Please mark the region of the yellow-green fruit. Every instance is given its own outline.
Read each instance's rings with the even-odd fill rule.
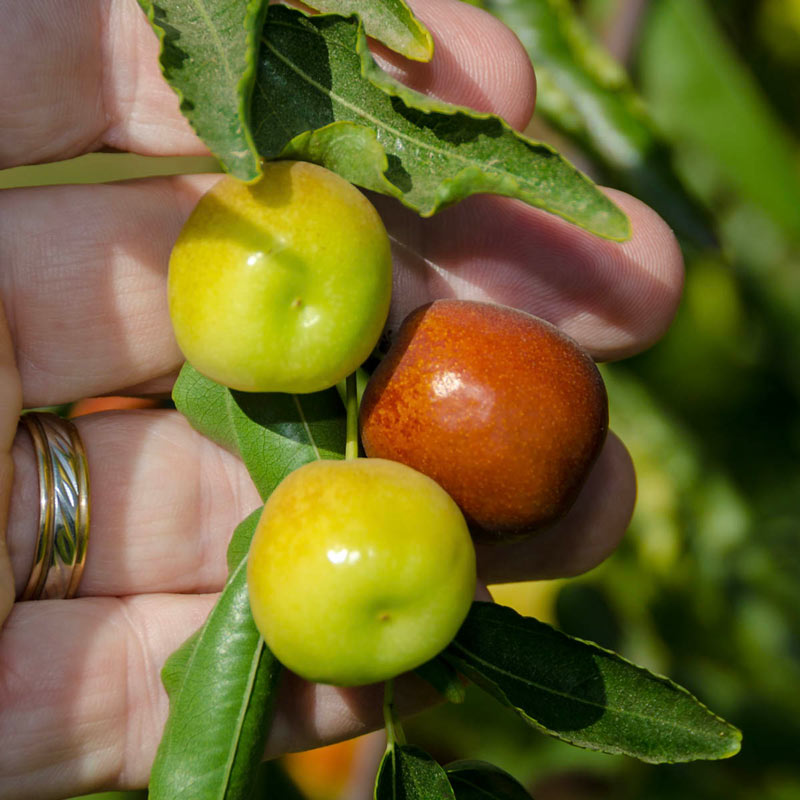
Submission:
[[[265,163],[263,177],[252,186],[227,176],[218,182],[200,201],[179,236],[171,255],[168,280],[170,313],[177,341],[185,357],[196,369],[213,380],[238,390],[308,393],[328,388],[356,369],[368,357],[380,335],[388,313],[391,291],[391,254],[387,235],[378,213],[360,191],[335,174],[311,163],[282,161]]]
[[[254,535],[248,560],[248,586],[253,617],[268,646],[283,664],[306,679],[343,686],[355,686],[385,680],[416,667],[435,656],[451,641],[467,614],[473,598],[476,579],[474,550],[466,523],[455,502],[433,480],[402,464],[380,459],[359,459],[350,461],[317,461],[292,472],[269,497]]]

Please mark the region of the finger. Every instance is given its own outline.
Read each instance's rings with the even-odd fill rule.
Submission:
[[[0,290],[5,296],[27,406],[50,405],[141,384],[174,372],[182,361],[167,318],[166,275],[170,249],[185,219],[206,188],[219,177],[187,176],[94,187],[53,187],[0,192]],[[390,325],[396,328],[406,313],[423,303],[442,296],[495,300],[537,314],[563,328],[599,359],[617,358],[641,351],[662,334],[674,314],[680,294],[683,274],[681,253],[665,223],[647,207],[622,193],[613,194],[632,218],[634,234],[630,242],[620,244],[602,240],[543,212],[503,198],[474,197],[430,220],[422,220],[383,198],[376,198],[392,238],[395,264],[395,293]]]
[[[132,386],[176,369],[182,359],[172,334],[167,308],[166,279],[170,249],[186,219],[204,191],[220,176],[187,177],[139,181],[111,186],[74,186],[8,190],[0,194],[0,255],[4,268],[0,275],[0,290],[5,297],[27,407],[57,404]]]
[[[395,272],[395,296],[389,326],[395,330],[410,311],[436,297],[454,297],[495,302],[516,307],[554,323],[600,360],[622,359],[644,350],[663,335],[676,313],[683,285],[683,258],[676,238],[664,221],[642,202],[620,191],[605,190],[631,219],[633,234],[624,244],[602,239],[547,213],[511,199],[494,197],[472,197],[428,220],[401,213],[383,197],[375,201],[387,222],[397,259],[405,268]]]
[[[630,521],[636,498],[636,481],[632,461],[625,447],[614,434],[610,433],[602,451],[575,503],[563,518],[549,528],[525,540],[504,544],[477,545],[479,576],[487,584],[569,577],[588,571],[601,563],[616,549]]]
[[[92,488],[91,507],[92,525],[85,567],[79,590],[80,595],[125,595],[152,592],[208,592],[221,590],[227,575],[225,549],[236,524],[262,504],[241,462],[192,430],[176,411],[138,411],[88,415],[75,420],[87,451]],[[570,575],[589,569],[614,549],[627,524],[635,492],[632,468],[623,446],[611,436],[574,508],[558,525],[526,543],[479,548],[479,571],[487,583]],[[9,522],[9,547],[18,587],[26,578],[33,558],[38,490],[35,464],[28,436],[19,435],[14,450],[17,474]]]
[[[6,5],[0,37],[0,167],[62,159],[107,146],[155,155],[196,154],[208,152],[180,113],[178,98],[161,76],[158,61],[159,44],[136,0],[113,0],[101,3],[78,0],[34,0]]]
[[[168,655],[202,624],[214,601],[214,596],[153,596],[125,600],[92,598],[64,601],[35,601],[16,604],[0,636],[0,797],[6,798],[61,798],[109,788],[144,787],[167,714],[167,698],[158,676]]]
[[[153,155],[199,154],[207,151],[180,113],[178,98],[162,77],[158,61],[159,43],[135,0],[113,0],[107,3],[87,3],[82,0],[32,0],[8,5],[0,37],[0,167],[62,159],[105,146]],[[512,124],[523,125],[530,115],[534,82],[526,53],[507,29],[479,11],[452,0],[427,0],[417,3],[418,11],[436,33],[438,52],[436,66],[411,68],[406,76],[423,90],[438,94],[453,102],[507,114]]]
[[[6,528],[11,490],[13,482],[13,464],[11,449],[22,405],[21,385],[15,362],[12,343],[5,317],[4,306],[0,294],[0,627],[7,616],[14,601],[15,589],[13,574],[6,543]]]
[[[192,430],[182,415],[168,410],[89,414],[74,420],[86,449],[91,483],[91,529],[85,566],[79,588],[79,595],[126,595],[150,592],[209,592],[221,590],[227,575],[225,552],[235,526],[263,503],[241,461]],[[8,541],[18,592],[32,564],[37,522],[38,490],[36,465],[29,437],[20,433],[14,444],[16,476],[10,511]]]

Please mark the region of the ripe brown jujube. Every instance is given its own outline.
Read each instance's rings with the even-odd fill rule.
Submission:
[[[363,446],[368,456],[400,461],[432,477],[457,501],[477,538],[505,540],[531,534],[561,517],[573,503],[604,443],[608,425],[607,397],[603,381],[591,357],[556,327],[534,316],[503,306],[468,301],[441,300],[415,310],[404,322],[392,347],[369,381],[361,404],[360,421]]]

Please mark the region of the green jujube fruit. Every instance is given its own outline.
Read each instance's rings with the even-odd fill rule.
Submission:
[[[262,178],[250,185],[226,176],[205,193],[186,223],[171,253],[168,283],[169,310],[178,344],[189,363],[210,379],[234,389],[256,392],[308,393],[327,389],[349,375],[367,358],[377,342],[388,315],[391,292],[391,253],[387,234],[377,211],[360,191],[334,173],[307,162],[278,161],[265,163]]]
[[[268,499],[253,538],[248,561],[248,586],[253,619],[271,650],[282,663],[305,679],[343,686],[363,685],[388,679],[430,660],[449,644],[466,617],[473,599],[476,581],[475,553],[466,523],[455,502],[433,480],[402,464],[381,459],[358,459],[346,461],[323,460],[307,464],[288,475]]]

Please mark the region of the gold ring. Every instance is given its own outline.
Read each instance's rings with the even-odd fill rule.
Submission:
[[[20,417],[33,441],[38,473],[39,489],[39,526],[33,563],[28,581],[20,600],[72,598],[76,593],[85,562],[89,530],[89,475],[85,450],[76,428],[70,421],[51,413],[29,412]]]

